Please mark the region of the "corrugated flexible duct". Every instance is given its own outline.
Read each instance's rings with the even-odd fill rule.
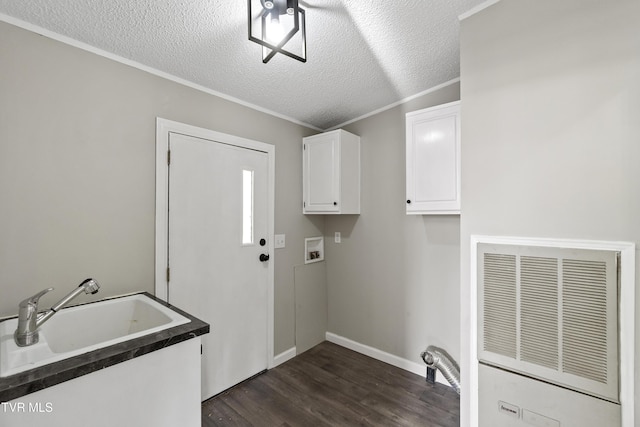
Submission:
[[[434,346],[429,346],[425,351],[421,353],[421,356],[426,365],[430,368],[439,370],[459,395],[460,393],[460,376],[458,364],[444,350]]]

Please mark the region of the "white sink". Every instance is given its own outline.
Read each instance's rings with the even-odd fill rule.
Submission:
[[[13,334],[17,326],[17,318],[0,322],[0,377],[4,377],[92,351],[190,322],[187,318],[144,295],[138,294],[64,309],[59,311],[39,329],[39,343],[26,347],[18,347],[14,341]]]

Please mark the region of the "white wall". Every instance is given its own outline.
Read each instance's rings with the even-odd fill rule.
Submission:
[[[187,87],[120,63],[7,24],[0,22],[0,316],[16,315],[19,301],[46,287],[57,289],[41,299],[42,307],[53,303],[86,277],[95,277],[103,286],[94,299],[136,291],[153,292],[154,277],[155,165],[155,134],[156,116],[276,145],[276,169],[275,232],[287,235],[287,247],[275,253],[275,354],[295,346],[293,266],[303,264],[303,240],[305,236],[322,234],[324,218],[307,218],[301,214],[301,139],[315,131]]]
[[[469,269],[469,238],[473,234],[544,237],[640,242],[640,79],[640,2],[629,0],[606,2],[591,0],[538,1],[504,0],[464,20],[461,27],[462,133],[461,297],[462,413],[461,426],[471,425],[469,391],[465,386],[473,360],[469,360],[469,279],[474,272]],[[638,331],[636,327],[636,361],[640,355]],[[635,386],[639,391],[640,382],[636,371]],[[640,274],[636,274],[636,284],[640,285]],[[636,415],[640,407],[636,398]],[[636,308],[640,294],[636,292]]]
[[[456,82],[411,101],[344,127],[348,131],[361,136],[361,215],[327,216],[325,226],[325,255],[327,270],[329,332],[424,366],[419,354],[430,344],[445,348],[455,359],[459,359],[459,216],[406,216],[405,167],[405,113],[458,100],[460,87]],[[335,231],[341,232],[341,244],[334,243]]]

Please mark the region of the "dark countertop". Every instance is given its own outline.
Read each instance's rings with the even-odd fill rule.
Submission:
[[[73,357],[9,376],[0,378],[0,402],[6,402],[107,367],[126,361],[207,333],[211,330],[208,324],[146,292],[141,293],[191,320],[190,322],[160,331],[152,334],[129,340]]]

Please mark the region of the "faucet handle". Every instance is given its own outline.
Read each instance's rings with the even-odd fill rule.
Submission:
[[[55,289],[51,287],[46,289],[45,289],[30,297],[20,302],[19,307],[24,308],[28,307],[30,305],[34,305],[37,309],[38,302],[41,297],[47,293]]]

